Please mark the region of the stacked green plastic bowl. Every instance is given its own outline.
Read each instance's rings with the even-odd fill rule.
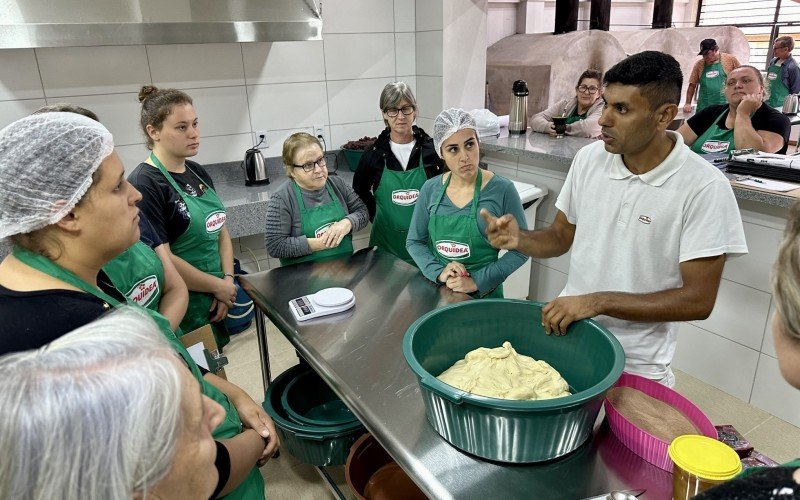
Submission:
[[[419,382],[429,422],[442,437],[456,447],[479,457],[503,462],[526,463],[550,460],[567,454],[576,449],[588,439],[607,390],[618,380],[624,367],[624,351],[614,335],[594,321],[582,320],[571,325],[566,336],[546,335],[541,325],[541,303],[500,299],[483,299],[454,304],[426,313],[408,328],[403,341],[404,356]],[[484,397],[462,391],[440,381],[436,377],[477,347],[499,347],[505,341],[510,341],[517,352],[547,362],[559,371],[570,387],[571,396],[539,401],[515,401]]]
[[[275,423],[281,442],[282,449],[286,449],[300,461],[319,466],[344,465],[351,446],[364,431],[364,427],[330,388],[317,374],[305,366],[298,365],[279,375],[267,388],[263,406]]]

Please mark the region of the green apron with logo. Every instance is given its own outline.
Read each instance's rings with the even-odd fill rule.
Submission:
[[[190,196],[183,191],[156,156],[152,152],[150,158],[154,165],[164,176],[181,197],[187,208],[190,218],[188,228],[171,245],[172,252],[200,271],[220,278],[224,277],[220,257],[218,239],[226,218],[225,208],[213,189],[209,187],[198,196]],[[210,323],[210,308],[214,297],[209,293],[190,291],[188,308],[179,329],[187,333]],[[230,337],[223,321],[211,324],[217,345],[220,350],[229,343]],[[189,171],[196,175],[187,167]]]
[[[334,223],[342,219],[347,215],[329,183],[326,181],[325,187],[332,201],[307,210],[304,203],[301,190],[295,181],[291,180],[293,189],[300,209],[301,225],[303,233],[307,238],[318,238]],[[339,256],[349,255],[353,253],[352,232],[345,235],[340,244],[336,247],[314,252],[308,255],[295,258],[280,258],[281,266]]]
[[[720,128],[718,123],[728,111],[727,107],[714,121],[711,126],[696,139],[691,146],[691,150],[701,155],[711,153],[723,153],[734,149],[734,129],[729,130]]]
[[[568,116],[566,120],[566,124],[571,124],[577,122],[581,120],[586,119],[588,112],[588,111],[582,115],[578,113],[578,107],[576,106],[572,113]]]
[[[238,412],[225,394],[204,379],[197,365],[183,345],[174,334],[167,319],[154,309],[145,308],[145,310],[156,323],[174,350],[182,357],[193,376],[199,382],[202,393],[220,404],[225,410],[225,420],[212,432],[214,439],[225,439],[234,437],[241,432],[242,427]],[[75,274],[43,256],[15,245],[13,255],[23,263],[52,277],[71,285],[104,301],[110,307],[117,307],[123,304],[94,285],[88,283]],[[264,499],[264,486],[263,479],[258,468],[254,467],[242,484],[223,498],[249,500]],[[134,265],[145,265],[138,258],[138,254],[129,261]],[[127,298],[127,304],[136,307],[136,303]]]
[[[396,171],[388,169],[384,158],[384,168],[379,185],[375,192],[376,211],[371,230],[369,245],[376,246],[389,252],[412,265],[417,266],[406,249],[406,240],[414,209],[419,195],[419,191],[427,179],[422,160],[422,154],[420,150],[419,166],[405,171]]]
[[[790,93],[789,89],[786,87],[781,78],[781,72],[782,66],[773,64],[768,68],[767,77],[767,82],[770,96],[767,102],[768,105],[774,108],[782,107],[785,99]]]
[[[722,92],[727,75],[725,73],[720,60],[712,64],[704,66],[700,80],[700,87],[699,91],[696,111],[699,111],[711,105],[718,104],[726,104],[726,100]]]
[[[139,239],[136,243],[103,266],[103,270],[111,280],[115,288],[123,294],[127,300],[154,311],[158,310],[165,279],[163,266],[159,257],[151,247]]]
[[[452,175],[447,178],[441,193],[434,204],[428,223],[429,241],[430,250],[437,258],[440,263],[445,266],[452,261],[461,262],[466,268],[471,273],[497,261],[499,250],[492,247],[486,239],[480,232],[477,225],[478,209],[478,203],[482,182],[482,172],[479,168],[469,215],[440,215],[436,213],[449,185]],[[503,298],[503,285],[501,284],[484,297],[490,298]]]

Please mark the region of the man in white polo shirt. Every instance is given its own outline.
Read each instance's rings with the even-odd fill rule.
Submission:
[[[726,256],[748,253],[741,218],[730,184],[722,173],[685,146],[680,135],[667,129],[678,111],[682,78],[679,64],[670,55],[649,51],[632,55],[611,68],[604,77],[606,103],[599,122],[602,128],[601,141],[584,147],[577,153],[555,205],[559,210],[551,227],[536,231],[521,231],[509,215],[494,219],[486,213],[488,238],[495,247],[518,250],[534,257],[545,258],[561,255],[572,249],[568,281],[561,295],[543,308],[542,322],[547,333],[566,334],[569,323],[586,318],[594,318],[616,335],[626,352],[626,370],[671,386],[675,383],[670,366],[675,351],[678,321],[705,319],[713,310]]]

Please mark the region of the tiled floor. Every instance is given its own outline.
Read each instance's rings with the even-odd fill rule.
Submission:
[[[779,462],[785,462],[800,456],[800,429],[682,372],[676,372],[676,389],[702,409],[715,424],[732,424],[750,441],[757,450]],[[329,491],[325,483],[312,466],[299,462],[286,452],[277,459],[271,460],[262,470],[266,484],[266,495],[269,500],[314,500],[334,497]],[[263,400],[263,391],[255,330],[253,326],[249,331],[235,336],[225,351],[229,359],[229,365],[226,370],[229,379],[244,389],[259,403]],[[268,322],[268,339],[273,378],[298,362],[294,347]],[[343,467],[330,467],[326,469],[335,480],[347,498],[354,498],[346,486]]]

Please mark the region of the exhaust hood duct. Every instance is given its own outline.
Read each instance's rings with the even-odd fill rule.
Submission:
[[[204,43],[299,41],[322,40],[321,6],[312,0],[56,0],[0,0],[0,49],[81,46]]]

